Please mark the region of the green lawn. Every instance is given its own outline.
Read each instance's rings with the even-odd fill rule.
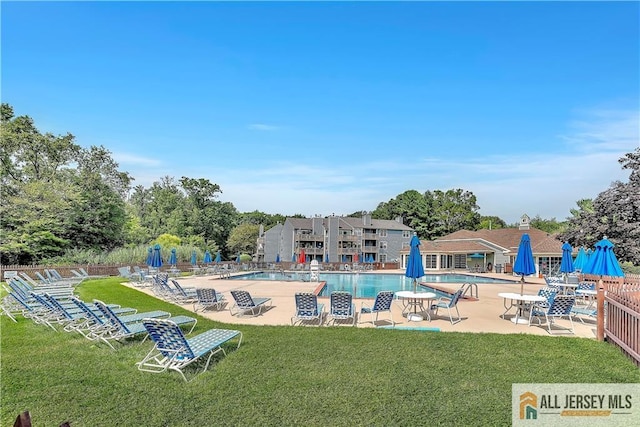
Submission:
[[[240,329],[245,339],[238,351],[232,343],[227,357],[219,357],[206,372],[188,384],[176,373],[154,374],[139,372],[134,365],[150,350],[151,343],[132,339],[114,351],[103,344],[92,343],[79,335],[54,331],[21,318],[17,324],[3,316],[1,323],[1,424],[10,426],[20,411],[29,410],[35,426],[56,426],[68,419],[73,427],[118,425],[129,426],[287,425],[370,426],[415,425],[511,425],[511,383],[640,382],[640,371],[612,345],[580,338],[462,333],[435,333],[385,329],[338,327],[265,327],[222,324],[201,318],[194,334],[213,327]],[[175,315],[191,313],[118,284],[118,278],[88,281],[77,290],[83,299],[99,298],[107,302],[136,307],[141,311],[163,309]]]

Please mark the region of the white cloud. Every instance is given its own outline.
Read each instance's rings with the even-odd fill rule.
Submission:
[[[315,215],[346,214],[361,210],[370,210],[407,190],[427,191],[460,188],[475,193],[483,215],[497,215],[509,223],[517,223],[522,214],[565,220],[581,198],[594,198],[614,181],[628,179],[629,172],[621,170],[618,159],[638,146],[637,112],[606,111],[602,110],[571,121],[569,129],[554,146],[549,145],[538,151],[523,152],[465,157],[454,154],[446,158],[429,157],[397,160],[357,161],[344,165],[334,162],[272,161],[266,158],[258,164],[243,165],[230,158],[230,162],[215,162],[215,166],[198,166],[178,163],[161,169],[155,161],[146,162],[149,168],[139,167],[135,183],[147,186],[164,175],[204,177],[221,186],[223,193],[219,199],[233,203],[240,212],[258,210],[270,213]]]

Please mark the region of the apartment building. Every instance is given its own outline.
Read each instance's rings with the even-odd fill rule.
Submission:
[[[283,224],[279,224],[260,234],[258,241],[256,259],[261,262],[298,261],[303,253],[307,263],[313,260],[333,263],[350,262],[394,262],[400,259],[402,249],[408,247],[414,230],[403,224],[401,218],[394,220],[379,220],[370,218],[372,214],[368,213],[359,218],[334,216],[306,218],[287,218]]]

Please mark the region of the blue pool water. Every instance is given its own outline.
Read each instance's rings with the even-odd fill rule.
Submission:
[[[379,291],[390,290],[395,292],[405,290],[413,290],[412,279],[399,274],[385,274],[365,273],[367,274],[320,272],[320,281],[326,281],[326,285],[319,295],[328,297],[332,291],[349,291],[357,298],[374,298]],[[473,276],[457,274],[429,274],[421,278],[420,282],[439,283],[515,283],[512,281],[496,279],[480,276]],[[240,280],[309,281],[309,272],[303,272],[278,272],[256,272],[232,277],[231,279]],[[432,290],[423,288],[423,291]]]

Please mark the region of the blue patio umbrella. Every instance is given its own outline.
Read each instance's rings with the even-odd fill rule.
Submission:
[[[156,244],[153,249],[153,254],[150,266],[156,268],[160,268],[163,264],[161,254],[161,246],[158,244]]]
[[[574,271],[581,271],[586,263],[587,259],[587,255],[585,250],[583,246],[581,246],[578,251],[578,253],[576,258],[573,263],[574,269]]]
[[[221,261],[221,256],[220,251],[217,251],[216,257],[215,259],[215,263],[220,263]]]
[[[417,289],[417,279],[424,276],[424,270],[422,262],[421,254],[419,249],[420,241],[415,234],[410,241],[410,251],[407,263],[406,269],[405,276],[413,279],[414,294]]]
[[[513,269],[513,272],[521,275],[521,294],[523,294],[524,276],[532,274],[536,272],[536,269],[531,247],[531,242],[528,234],[524,233],[521,238],[516,258]]]
[[[295,252],[292,256],[292,261],[294,264],[297,260],[297,258]]]
[[[329,263],[330,262],[329,259],[329,253],[326,253],[325,256],[325,263]]]
[[[342,256],[342,262],[346,263],[347,259],[346,255],[344,253]]]
[[[369,261],[369,263],[373,263],[375,262],[374,257],[373,255],[369,255],[368,263]]]
[[[624,277],[624,274],[613,251],[614,244],[605,237],[595,245],[595,251],[591,256],[588,263],[584,267],[582,271],[583,274],[589,274],[603,276]]]
[[[197,255],[195,250],[193,250],[191,256],[191,261],[190,259],[191,264],[195,266],[197,263]]]
[[[276,257],[276,258],[275,262],[278,263],[282,262],[281,261],[279,252]]]
[[[560,270],[561,273],[565,273],[565,281],[566,279],[566,274],[574,272],[575,270],[573,263],[572,254],[573,249],[571,245],[566,241],[562,246],[562,256]]]
[[[149,247],[148,250],[146,261],[145,260],[146,265],[151,266],[152,259],[153,255],[153,248],[151,247]]]
[[[236,259],[236,263],[240,263],[241,262],[241,258],[240,254],[238,254]]]
[[[204,256],[203,262],[206,264],[208,264],[212,262],[211,254],[210,254],[209,250],[206,250]]]
[[[175,266],[177,263],[177,259],[176,248],[172,248],[171,250],[171,254],[169,260],[169,264],[175,267]]]

